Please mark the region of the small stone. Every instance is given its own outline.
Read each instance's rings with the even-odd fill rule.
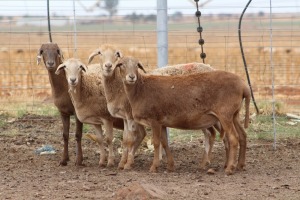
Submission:
[[[83,188],[84,191],[90,191],[92,189],[88,186],[84,185]]]
[[[212,175],[216,173],[214,169],[210,168],[209,170],[208,168],[207,174]]]

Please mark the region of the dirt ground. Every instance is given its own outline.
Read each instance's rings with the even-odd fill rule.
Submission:
[[[83,146],[85,167],[75,167],[75,141],[73,132],[70,136],[70,161],[67,166],[59,166],[63,145],[61,131],[61,124],[58,118],[52,117],[39,117],[27,115],[19,119],[14,119],[0,129],[0,199],[96,199],[114,199],[118,190],[134,183],[144,183],[153,185],[165,193],[162,199],[223,199],[300,199],[300,139],[289,139],[278,141],[276,152],[273,148],[273,143],[269,141],[248,141],[246,165],[246,171],[237,171],[234,175],[226,176],[223,169],[224,157],[224,151],[222,142],[216,142],[214,149],[214,156],[211,167],[217,172],[211,175],[198,169],[199,162],[203,151],[203,145],[197,140],[190,142],[171,141],[170,145],[175,159],[176,171],[172,173],[167,173],[164,159],[158,173],[148,173],[153,156],[152,152],[141,150],[136,156],[134,169],[130,171],[118,171],[116,167],[110,169],[97,167],[99,158],[97,145],[92,140],[84,139]],[[46,144],[52,145],[57,150],[57,154],[47,155],[36,155],[35,150]],[[116,154],[116,166],[121,155]],[[115,141],[116,148],[121,143]]]

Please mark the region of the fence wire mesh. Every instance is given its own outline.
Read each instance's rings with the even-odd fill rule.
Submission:
[[[273,15],[268,14],[268,6],[262,1],[258,1],[250,6],[243,19],[242,26],[242,40],[254,94],[260,109],[266,114],[270,114],[272,106],[272,87],[270,59],[270,16],[272,20],[272,53],[274,73],[274,89],[277,114],[290,112],[296,115],[300,113],[300,34],[300,15],[295,11],[299,10],[298,4],[293,1],[285,1],[285,6],[278,6],[280,1],[274,1]],[[43,115],[57,112],[51,101],[51,91],[47,72],[43,64],[36,66],[36,59],[37,51],[41,44],[50,41],[47,26],[47,6],[46,1],[10,1],[19,4],[16,6],[6,2],[6,6],[0,6],[0,27],[0,65],[0,113],[8,112],[18,114],[27,112]],[[114,13],[105,8],[105,1],[76,1],[75,5],[76,17],[76,39],[77,57],[86,62],[90,53],[104,43],[110,43],[119,47],[125,55],[131,55],[139,58],[148,69],[155,68],[157,63],[156,26],[156,1],[152,0],[142,5],[138,0],[120,0]],[[201,25],[204,29],[202,35],[205,40],[204,48],[207,56],[205,62],[218,69],[232,72],[246,78],[238,38],[238,23],[240,14],[246,2],[232,0],[231,4],[223,5],[220,1],[210,2],[200,7],[201,15]],[[197,30],[197,19],[194,14],[196,10],[195,5],[188,1],[181,5],[178,0],[169,1],[168,6],[169,18],[168,22],[169,64],[175,64],[193,62],[201,62],[200,54],[201,48],[198,43],[199,37]],[[74,40],[73,1],[58,1],[52,0],[50,4],[52,38],[55,43],[59,44],[66,58],[74,57]]]

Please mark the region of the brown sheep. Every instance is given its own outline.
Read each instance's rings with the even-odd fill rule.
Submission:
[[[124,119],[124,124],[127,130],[127,134],[124,134],[123,141],[124,151],[119,168],[131,169],[131,165],[133,164],[135,152],[145,135],[140,132],[145,132],[144,127],[135,122],[134,122],[129,102],[126,96],[118,70],[115,70],[115,63],[123,54],[115,47],[106,43],[99,48],[94,50],[90,56],[88,62],[90,63],[96,55],[99,55],[102,70],[98,70],[102,75],[104,89],[107,102],[108,108],[112,116],[119,117]],[[184,64],[174,65],[156,69],[151,71],[150,74],[161,75],[184,75],[194,73],[201,73],[215,70],[208,65],[201,63],[186,63]],[[204,169],[206,164],[210,163],[211,153],[216,133],[214,128],[213,127],[206,129],[202,129],[205,135],[205,151],[203,155],[202,161],[200,164],[200,168]],[[223,138],[223,133],[219,124],[219,123],[214,126],[221,134],[221,138]],[[164,134],[166,134],[166,128],[163,128]],[[127,157],[127,163],[125,162]]]
[[[185,76],[146,76],[139,73],[138,68],[144,70],[142,66],[137,59],[122,57],[116,66],[120,68],[120,72],[125,90],[127,96],[131,105],[134,119],[139,123],[152,128],[154,145],[154,157],[150,172],[156,172],[159,165],[159,145],[161,141],[166,152],[168,163],[167,170],[174,171],[174,160],[166,140],[161,136],[161,126],[183,129],[199,129],[211,127],[219,121],[225,132],[229,147],[228,157],[225,170],[226,174],[232,174],[236,168],[235,163],[239,141],[240,143],[240,153],[237,168],[242,169],[245,165],[246,141],[246,133],[238,119],[243,100],[245,99],[245,106],[246,110],[244,127],[248,127],[249,119],[250,91],[249,87],[238,75],[223,71],[215,71],[204,73],[198,73]]]
[[[83,125],[76,116],[74,107],[71,101],[70,97],[68,93],[68,84],[63,73],[58,76],[54,74],[57,68],[63,61],[63,56],[62,52],[57,44],[53,43],[46,43],[41,45],[40,49],[38,50],[37,59],[37,64],[41,63],[42,59],[48,72],[49,79],[51,86],[52,95],[55,105],[58,109],[60,114],[63,126],[63,135],[64,145],[62,158],[59,164],[65,166],[69,160],[68,146],[69,136],[70,120],[70,116],[75,115],[76,125],[76,132],[75,134],[77,143],[76,165],[83,165],[82,144],[81,146],[82,133],[82,129]]]
[[[185,63],[174,65],[170,65],[152,70],[149,74],[152,75],[177,76],[175,75],[187,75],[195,73],[202,73],[216,70],[209,65],[207,64],[192,62],[194,63]],[[215,140],[216,134],[216,129],[220,134],[220,139],[221,137],[224,141],[226,153],[228,150],[224,136],[224,132],[219,122],[212,127],[210,127],[206,129],[202,129],[202,133],[203,132],[205,137],[204,140],[204,148],[205,150],[203,154],[202,159],[200,163],[200,167],[201,169],[205,169],[206,164],[210,164],[213,145]]]

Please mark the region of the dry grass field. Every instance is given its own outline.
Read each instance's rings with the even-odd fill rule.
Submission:
[[[265,105],[271,103],[272,99],[272,76],[274,76],[274,91],[276,103],[281,105],[281,112],[284,106],[284,112],[300,113],[300,70],[299,66],[300,62],[300,41],[294,40],[290,46],[281,46],[284,41],[288,41],[291,33],[287,32],[276,32],[276,36],[273,43],[272,66],[270,60],[269,37],[264,33],[263,37],[256,32],[249,32],[243,39],[243,43],[246,60],[254,94],[259,104]],[[1,104],[2,110],[11,109],[7,104],[16,102],[28,104],[33,104],[51,96],[47,72],[43,65],[36,66],[36,55],[38,49],[42,43],[48,42],[48,35],[34,32],[30,33],[13,33],[1,33],[0,41],[1,45],[0,58],[1,67],[0,72],[0,88]],[[156,47],[156,33],[151,31],[137,32],[127,32],[95,33],[83,32],[77,33],[76,44],[76,53],[74,49],[74,35],[70,32],[53,34],[54,42],[58,43],[62,49],[65,58],[76,56],[86,62],[88,57],[92,50],[104,43],[110,43],[115,45],[120,48],[124,55],[131,55],[140,59],[147,69],[151,69],[156,67],[157,52]],[[237,34],[233,31],[222,35],[218,32],[213,32],[204,34],[205,43],[204,50],[207,55],[205,62],[218,69],[232,72],[238,74],[246,79],[245,72],[238,40]],[[175,64],[193,62],[203,62],[200,58],[201,49],[197,42],[199,37],[196,33],[189,31],[174,32],[169,33],[169,64]],[[276,38],[281,39],[276,42]]]

